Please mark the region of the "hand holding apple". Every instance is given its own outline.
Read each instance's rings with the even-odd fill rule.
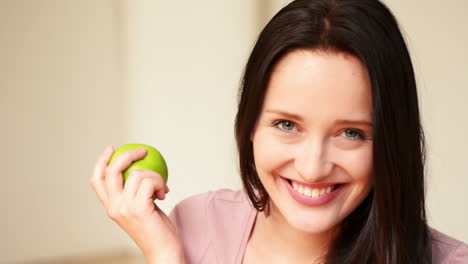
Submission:
[[[96,163],[90,183],[106,210],[108,216],[122,228],[133,239],[144,255],[148,263],[184,263],[184,257],[182,244],[174,227],[168,217],[154,202],[154,194],[158,199],[163,200],[169,190],[166,184],[167,178],[167,168],[164,160],[158,151],[148,146],[132,144],[121,147],[115,153],[111,145],[101,154]]]
[[[117,149],[111,158],[108,164],[111,164],[114,159],[119,155],[124,152],[129,150],[133,150],[141,148],[145,148],[147,150],[147,154],[143,159],[135,161],[126,169],[123,172],[124,183],[125,183],[131,171],[135,169],[146,170],[151,170],[161,175],[165,183],[167,183],[168,173],[166,162],[160,152],[156,149],[154,147],[142,144],[126,144]]]

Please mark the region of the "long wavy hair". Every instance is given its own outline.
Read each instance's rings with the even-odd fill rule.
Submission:
[[[243,185],[257,211],[268,211],[269,197],[259,178],[255,167],[252,142],[250,138],[261,111],[269,79],[274,65],[289,52],[296,49],[307,49],[350,54],[359,59],[367,69],[370,78],[373,107],[373,174],[372,179],[373,188],[366,198],[341,224],[341,233],[333,243],[326,257],[325,263],[380,263],[385,264],[420,263],[431,264],[431,250],[430,235],[426,220],[425,203],[424,163],[425,159],[424,134],[421,125],[415,77],[409,53],[395,17],[385,5],[377,0],[298,0],[292,2],[277,13],[261,32],[245,68],[239,95],[238,110],[235,123],[235,132],[239,154],[240,171]]]

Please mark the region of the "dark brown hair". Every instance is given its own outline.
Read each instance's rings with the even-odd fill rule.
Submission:
[[[424,159],[424,136],[421,126],[415,77],[410,57],[406,45],[395,18],[384,4],[376,0],[298,0],[292,2],[277,13],[262,31],[249,58],[245,69],[239,96],[239,102],[235,125],[235,132],[239,154],[240,172],[244,187],[256,209],[260,211],[268,209],[269,197],[258,176],[254,161],[251,136],[261,111],[268,83],[273,67],[284,55],[293,50],[300,49],[323,50],[329,52],[343,52],[354,56],[362,61],[366,68],[370,77],[373,106],[373,174],[372,179],[373,189],[359,207],[352,212],[341,224],[341,233],[331,247],[325,263],[380,263],[384,264],[419,263],[431,263],[431,245],[425,210]]]

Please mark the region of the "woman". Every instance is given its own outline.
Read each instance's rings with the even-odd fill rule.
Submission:
[[[415,79],[409,54],[395,18],[383,4],[375,0],[296,0],[276,14],[261,33],[247,64],[244,75],[235,127],[243,190],[237,191],[221,190],[191,197],[178,204],[168,218],[151,200],[153,193],[162,200],[168,191],[160,176],[149,171],[134,171],[123,188],[121,173],[132,161],[144,158],[145,150],[129,151],[119,156],[110,166],[106,165],[113,152],[109,147],[98,159],[91,183],[111,218],[119,224],[139,246],[149,263],[380,263],[384,264],[419,263],[468,263],[468,245],[429,228],[426,221],[424,183],[424,140],[421,128]]]

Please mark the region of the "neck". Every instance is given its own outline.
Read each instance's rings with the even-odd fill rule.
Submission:
[[[268,256],[280,263],[321,263],[321,261],[326,254],[332,238],[331,232],[321,233],[307,233],[291,226],[271,203],[270,215],[266,216],[264,212],[258,212],[254,229],[251,238],[257,252],[262,255]]]

